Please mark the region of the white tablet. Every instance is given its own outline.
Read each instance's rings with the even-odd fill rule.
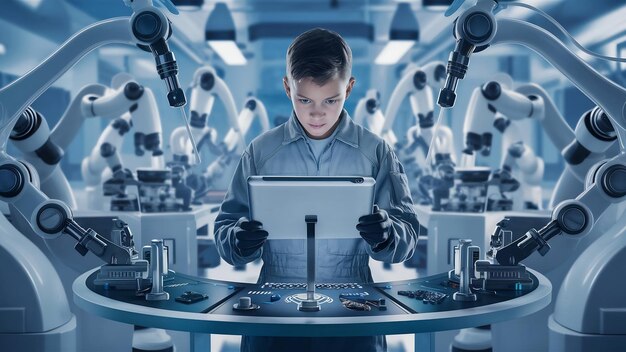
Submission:
[[[372,213],[373,207],[375,181],[372,177],[348,176],[343,177],[309,176],[250,176],[248,180],[248,190],[250,209],[250,219],[260,221],[269,234],[269,239],[306,239],[307,233],[306,215],[317,215],[315,237],[323,239],[352,238],[361,238],[356,228],[359,217]]]

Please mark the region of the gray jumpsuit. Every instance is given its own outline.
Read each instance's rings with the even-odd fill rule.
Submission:
[[[376,181],[374,203],[387,211],[392,222],[392,227],[389,234],[394,239],[387,247],[375,252],[363,239],[316,240],[316,282],[373,282],[368,262],[370,257],[376,260],[391,263],[403,262],[412,256],[418,239],[419,224],[414,211],[407,180],[402,166],[390,146],[379,137],[353,122],[344,109],[339,123],[328,144],[317,161],[309,144],[309,140],[293,112],[287,122],[257,137],[243,153],[215,223],[215,236],[218,252],[225,261],[233,265],[245,264],[261,257],[263,264],[258,282],[306,282],[306,263],[305,240],[271,240],[271,233],[263,247],[248,257],[240,257],[235,250],[235,237],[232,230],[240,218],[249,216],[247,177],[253,175],[326,176],[362,176],[373,177]],[[305,338],[263,337],[243,336],[242,351],[366,351],[386,351],[385,336],[322,338]]]

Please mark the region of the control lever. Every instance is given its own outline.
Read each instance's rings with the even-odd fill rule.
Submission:
[[[74,219],[66,219],[64,232],[78,241],[74,248],[83,256],[90,251],[108,264],[131,264],[132,250],[117,244],[103,237],[90,228],[86,229],[82,228]],[[51,209],[49,206],[46,210]],[[46,214],[45,211],[40,213]]]
[[[306,299],[301,302],[298,306],[299,311],[315,312],[321,309],[318,300],[315,299],[315,268],[316,270],[315,261],[315,226],[317,222],[317,216],[313,215],[305,215],[305,221],[307,224],[307,288]]]
[[[471,245],[472,240],[466,239],[459,239],[459,246],[455,246],[455,266],[454,273],[460,277],[459,290],[453,294],[453,299],[456,301],[476,301],[478,296],[471,292],[470,286],[471,280],[474,275],[474,263],[475,259],[478,259],[479,247]]]
[[[145,297],[148,301],[161,300],[169,300],[169,293],[163,291],[163,277],[168,273],[168,252],[167,247],[163,245],[163,240],[152,240],[150,248],[150,267],[152,275],[152,287],[151,292],[147,293]]]

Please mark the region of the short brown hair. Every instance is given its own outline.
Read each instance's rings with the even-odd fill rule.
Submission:
[[[343,77],[351,75],[352,57],[351,49],[342,37],[337,33],[330,30],[319,28],[314,28],[303,33],[296,37],[287,50],[287,75],[296,80],[299,80],[306,77],[312,77],[315,83],[322,85],[336,75]]]

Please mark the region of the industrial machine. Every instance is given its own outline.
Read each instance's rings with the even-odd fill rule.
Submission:
[[[587,128],[596,132],[598,139],[608,142],[617,140],[620,150],[618,154],[598,162],[589,170],[583,191],[573,199],[564,199],[552,209],[552,220],[539,230],[531,229],[523,236],[495,252],[495,260],[501,265],[516,265],[537,251],[544,256],[551,249],[547,242],[559,234],[564,234],[566,238],[560,244],[569,248],[569,256],[563,258],[565,263],[553,262],[552,268],[563,265],[573,258],[586,258],[597,263],[593,268],[587,268],[585,275],[593,275],[594,280],[573,279],[579,281],[578,288],[562,290],[556,297],[556,310],[550,318],[550,347],[554,350],[609,348],[617,349],[624,343],[626,336],[623,326],[610,318],[616,316],[611,313],[623,308],[622,300],[610,294],[609,285],[602,287],[608,277],[614,275],[614,268],[622,266],[624,247],[612,248],[611,252],[598,251],[595,244],[622,231],[616,228],[599,235],[593,231],[607,211],[626,199],[626,118],[623,107],[626,100],[626,90],[601,75],[576,55],[555,37],[543,29],[527,22],[494,16],[501,5],[530,7],[522,4],[508,3],[501,4],[490,0],[479,0],[476,4],[460,14],[455,23],[456,45],[449,58],[446,82],[439,95],[438,104],[443,107],[454,106],[456,86],[466,73],[472,53],[500,43],[515,43],[524,45],[536,51],[566,76],[583,92],[601,108],[612,127],[610,133],[607,124],[588,124]],[[572,145],[579,160],[591,154],[589,149],[581,148],[583,143],[576,143]],[[508,343],[529,348],[529,342],[523,342],[507,333]],[[530,348],[545,348],[547,339],[537,337],[530,343],[537,343]],[[453,13],[463,1],[455,1],[447,14]],[[583,242],[587,242],[593,238],[598,238],[586,248],[577,248]],[[579,273],[574,265],[567,278]]]
[[[74,239],[77,243],[76,248],[80,254],[93,253],[109,264],[142,269],[135,272],[146,272],[146,263],[136,258],[133,251],[79,225],[73,218],[71,208],[62,201],[51,199],[39,189],[36,170],[6,154],[6,145],[19,117],[29,105],[57,79],[84,55],[95,48],[110,43],[127,43],[136,44],[154,55],[156,66],[161,78],[166,83],[168,103],[173,107],[181,107],[187,102],[177,80],[178,70],[174,55],[169,49],[167,40],[172,32],[166,16],[148,0],[126,2],[133,10],[132,17],[121,17],[96,23],[82,30],[67,41],[45,61],[26,74],[0,90],[0,102],[3,107],[0,118],[0,199],[10,205],[12,225],[6,224],[1,227],[7,235],[0,238],[0,247],[3,251],[2,268],[12,274],[14,285],[4,286],[2,305],[14,313],[9,320],[3,322],[2,345],[21,350],[40,350],[44,347],[67,351],[90,349],[89,332],[80,330],[80,335],[88,339],[77,341],[76,324],[58,275],[40,250],[27,239],[27,232],[34,233],[46,242],[62,236]],[[106,343],[131,345],[121,333],[118,339]],[[46,297],[54,298],[55,303],[45,303]],[[167,1],[170,10],[177,10]],[[27,311],[28,317],[22,314]]]
[[[233,96],[225,82],[218,76],[214,68],[210,66],[202,66],[195,71],[191,85],[190,110],[190,121],[191,139],[186,132],[186,126],[179,126],[171,133],[169,143],[172,150],[172,162],[186,164],[193,160],[195,151],[192,145],[192,140],[197,141],[197,150],[206,145],[212,153],[218,155],[222,153],[218,141],[217,131],[209,125],[209,120],[216,97],[220,99],[225,108],[229,124],[234,131],[235,136],[243,145],[244,141],[244,135],[241,131],[237,116],[237,109]]]

